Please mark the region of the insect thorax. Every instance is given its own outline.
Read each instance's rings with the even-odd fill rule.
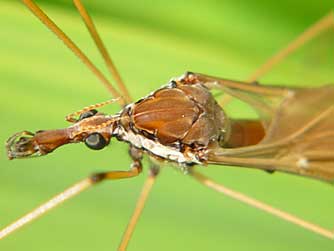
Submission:
[[[183,83],[182,81],[171,81],[170,84],[161,88],[142,99],[125,107],[121,113],[121,118],[114,132],[115,136],[120,140],[125,141],[136,147],[144,150],[154,157],[187,165],[198,164],[205,164],[206,158],[206,150],[212,145],[217,145],[224,137],[224,133],[226,130],[225,115],[222,109],[217,103],[207,88],[200,83],[190,84]]]

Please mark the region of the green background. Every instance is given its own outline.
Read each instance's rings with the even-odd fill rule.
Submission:
[[[114,1],[85,1],[133,97],[137,99],[156,89],[173,77],[181,75],[187,70],[241,80],[245,79],[270,56],[331,10],[334,1],[227,1],[136,1],[132,0]],[[130,244],[128,250],[333,250],[334,242],[235,201],[200,185],[174,168],[166,167],[162,172],[147,205]],[[66,127],[64,116],[85,106],[109,99],[109,95],[92,74],[19,2],[1,0],[0,7],[0,97],[1,120],[0,141],[4,142],[13,133],[24,129],[31,130]],[[115,250],[129,218],[147,173],[146,168],[144,174],[137,178],[115,182],[108,182],[86,192],[0,242],[0,250]],[[6,159],[4,148],[0,148],[0,226],[4,226],[71,184],[96,171],[127,169],[130,163],[127,153],[127,146],[114,140],[109,148],[99,152],[91,151],[81,144],[65,146],[46,157],[31,159],[10,161]],[[201,171],[229,187],[328,228],[333,228],[334,191],[332,186],[321,182],[285,174],[270,175],[262,171],[210,166]],[[334,82],[334,41],[333,32],[324,35],[302,48],[261,79],[268,83],[306,86]],[[47,12],[88,54],[98,66],[105,70],[103,63],[75,9],[69,1],[38,1]],[[238,102],[231,110],[232,116],[238,117],[250,114]],[[119,107],[113,106],[107,112],[116,112]]]

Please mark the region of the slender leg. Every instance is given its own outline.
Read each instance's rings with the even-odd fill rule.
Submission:
[[[101,182],[105,180],[115,180],[129,178],[137,176],[142,170],[141,166],[136,161],[132,166],[132,168],[128,171],[114,171],[95,174],[88,178],[82,180],[55,196],[48,201],[42,204],[30,212],[9,225],[4,228],[0,231],[0,239],[4,238],[25,225],[40,217],[52,209],[58,206],[64,202],[86,190],[92,186]]]
[[[152,167],[150,170],[149,176],[147,178],[145,182],[138,200],[135,209],[131,218],[124,233],[120,244],[118,248],[119,251],[125,251],[127,247],[135,228],[140,216],[141,216],[143,210],[148,197],[152,189],[159,171],[158,167]]]
[[[99,35],[97,30],[92,20],[87,11],[83,5],[80,0],[75,0],[73,1],[81,16],[84,21],[86,26],[90,33],[104,60],[111,74],[114,78],[124,97],[126,102],[129,103],[131,102],[131,98],[127,89],[117,69],[112,61],[110,56],[102,40]]]
[[[52,20],[31,0],[22,0],[25,5],[30,9],[35,16],[39,18],[41,22],[55,34],[59,39],[63,41],[66,46],[88,67],[113,96],[115,98],[121,97],[118,101],[122,107],[126,103],[124,99],[120,93],[115,89],[109,81],[95,65],[91,61],[79,48]]]
[[[284,220],[292,223],[330,239],[334,239],[334,231],[331,231],[311,223],[303,220],[295,216],[288,213],[275,208],[269,205],[249,197],[241,193],[232,190],[217,183],[203,175],[193,170],[190,174],[199,182],[204,185],[214,190],[234,199],[261,210],[267,213],[271,214]]]
[[[290,54],[307,42],[321,34],[323,32],[331,28],[334,28],[334,14],[332,10],[330,13],[322,18],[306,30],[294,40],[289,43],[285,48],[279,51],[270,58],[259,68],[248,78],[247,82],[252,82],[258,79],[270,70],[277,64],[280,62]]]
[[[295,39],[289,43],[286,47],[280,50],[270,58],[251,75],[246,81],[247,82],[252,83],[258,80],[262,76],[272,69],[276,65],[289,55],[292,53],[304,44],[318,36],[323,32],[331,28],[334,28],[334,12],[332,11],[327,15],[325,16],[306,30],[300,35]],[[218,102],[223,108],[231,99],[231,95],[226,95]]]

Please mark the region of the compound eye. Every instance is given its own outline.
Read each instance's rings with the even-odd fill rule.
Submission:
[[[92,110],[90,110],[81,114],[79,118],[79,122],[80,121],[87,118],[94,116],[98,111],[94,109]]]
[[[89,135],[88,135],[85,140],[84,143],[85,141],[86,146],[90,148],[90,149],[97,150],[103,149],[107,144],[107,142],[103,136],[101,134],[97,133],[93,133]]]

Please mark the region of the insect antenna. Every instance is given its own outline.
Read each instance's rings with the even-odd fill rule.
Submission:
[[[108,100],[104,102],[99,103],[85,107],[84,108],[80,110],[70,114],[65,117],[65,120],[69,122],[74,123],[78,121],[75,117],[80,115],[85,112],[87,112],[94,109],[99,108],[100,108],[109,104],[111,104],[117,101],[118,99],[119,98],[115,99]]]
[[[59,39],[63,41],[66,46],[90,69],[93,73],[107,89],[113,96],[115,98],[121,97],[118,101],[120,105],[124,106],[126,103],[125,98],[117,91],[106,77],[102,73],[92,62],[82,51],[55,23],[31,0],[23,0],[23,2],[41,22],[55,34]]]

